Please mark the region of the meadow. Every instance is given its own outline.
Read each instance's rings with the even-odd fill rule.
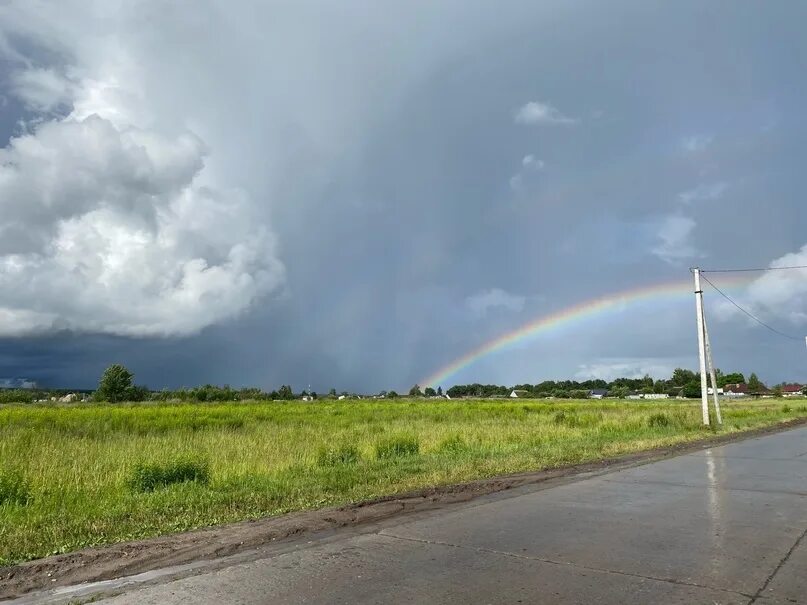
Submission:
[[[363,401],[334,402],[252,402],[217,404],[163,403],[118,404],[0,405],[0,566],[93,545],[112,543],[212,525],[361,500],[419,488],[599,459],[629,452],[699,439],[718,433],[737,432],[807,415],[805,400],[726,403],[723,426],[717,430],[701,426],[699,402],[497,400],[421,400]]]

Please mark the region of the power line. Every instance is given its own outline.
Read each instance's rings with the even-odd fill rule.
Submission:
[[[807,265],[802,265],[800,266],[788,266],[778,267],[735,269],[713,269],[711,270],[701,269],[701,274],[706,273],[725,273],[748,272],[762,272],[782,270],[807,269]]]
[[[782,332],[772,327],[761,320],[738,304],[730,297],[713,283],[705,276],[701,275],[701,277],[719,293],[738,309],[746,315],[767,329],[776,334],[791,340],[801,341],[803,337],[796,337]]]

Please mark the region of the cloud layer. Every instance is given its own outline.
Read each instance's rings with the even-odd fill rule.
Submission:
[[[271,233],[253,223],[250,204],[242,192],[218,190],[198,184],[197,177],[203,168],[204,144],[189,132],[173,138],[132,127],[121,129],[95,114],[85,118],[45,122],[32,133],[14,139],[0,154],[0,205],[4,222],[0,225],[0,290],[4,292],[0,309],[0,335],[19,335],[57,329],[139,336],[189,334],[237,314],[282,282],[282,266],[275,258]]]
[[[104,31],[79,37],[69,28],[83,26],[80,21],[46,22],[22,5],[4,7],[2,17],[14,35],[28,34],[30,43],[58,51],[61,61],[46,68],[11,53],[11,38],[3,38],[11,66],[10,89],[31,113],[21,130],[0,153],[0,336],[21,336],[61,330],[144,337],[194,334],[208,326],[236,316],[284,283],[284,269],[276,254],[274,234],[246,191],[224,184],[205,167],[213,150],[189,127],[169,119],[149,96],[150,88],[132,53],[137,47],[125,47]],[[104,10],[100,5],[84,12],[85,17],[100,18]]]
[[[640,0],[565,2],[470,3],[459,0],[396,2],[200,0],[192,5],[151,0],[8,0],[0,3],[0,334],[18,336],[0,340],[0,376],[23,376],[53,384],[92,385],[110,361],[126,362],[144,383],[156,387],[211,382],[346,390],[405,389],[435,369],[532,319],[614,292],[690,278],[687,266],[703,256],[711,266],[761,266],[803,246],[807,212],[803,197],[804,102],[807,84],[797,78],[807,5],[774,2],[722,15],[719,29],[695,0],[647,6]],[[512,383],[570,377],[582,366],[649,358],[659,367],[696,364],[691,298],[682,296],[574,323],[481,360],[456,380]],[[719,366],[797,380],[804,363],[735,316],[711,325]],[[800,285],[788,282],[748,302],[775,325],[798,330]]]

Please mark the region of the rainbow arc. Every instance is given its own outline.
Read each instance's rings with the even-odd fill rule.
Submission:
[[[540,316],[469,351],[436,371],[419,383],[423,386],[437,386],[447,382],[456,374],[483,358],[520,343],[591,318],[620,310],[628,306],[655,300],[664,301],[679,298],[691,297],[693,293],[693,283],[689,280],[678,280],[643,286],[608,294],[567,307],[558,311]],[[737,287],[747,285],[755,278],[747,274],[735,274],[720,281],[727,287]]]

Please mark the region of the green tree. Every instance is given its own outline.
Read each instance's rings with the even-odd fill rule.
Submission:
[[[673,373],[672,377],[672,381],[674,385],[679,386],[684,386],[691,382],[696,381],[697,375],[692,371],[680,368],[676,368]]]
[[[435,390],[431,387],[427,387],[424,391],[425,396],[430,397],[435,397],[437,394]]]
[[[294,399],[293,391],[290,385],[282,385],[278,391],[278,399],[283,400],[290,400]]]
[[[113,364],[105,370],[99,382],[98,388],[95,394],[96,398],[102,401],[115,402],[125,400],[128,391],[132,386],[133,374],[121,364]]]
[[[684,385],[683,391],[683,396],[687,398],[701,398],[701,387],[700,382],[694,380]]]
[[[388,392],[386,396],[387,398],[392,399],[397,398],[398,396],[397,392],[393,390],[392,390]]]
[[[134,385],[127,388],[125,394],[125,400],[135,402],[145,401],[149,399],[151,394],[148,388],[143,386]]]
[[[0,403],[31,403],[37,398],[33,391],[18,389],[8,390],[4,389],[0,389]]]
[[[331,388],[329,391],[328,395],[332,398],[336,398],[337,397],[337,393],[335,388]]]
[[[752,373],[748,380],[748,385],[749,389],[752,393],[761,391],[765,389],[765,385],[761,382],[755,373]]]
[[[718,386],[723,387],[727,384],[732,384],[745,383],[746,381],[744,375],[741,373],[730,373],[718,377]]]
[[[409,396],[412,397],[421,397],[423,394],[419,385],[415,384],[414,386],[410,388],[409,392]]]
[[[611,388],[609,392],[609,396],[622,399],[626,398],[629,393],[629,389],[625,387],[618,387]]]
[[[442,386],[438,386],[437,391],[437,395],[441,397],[443,396],[443,391]]]

